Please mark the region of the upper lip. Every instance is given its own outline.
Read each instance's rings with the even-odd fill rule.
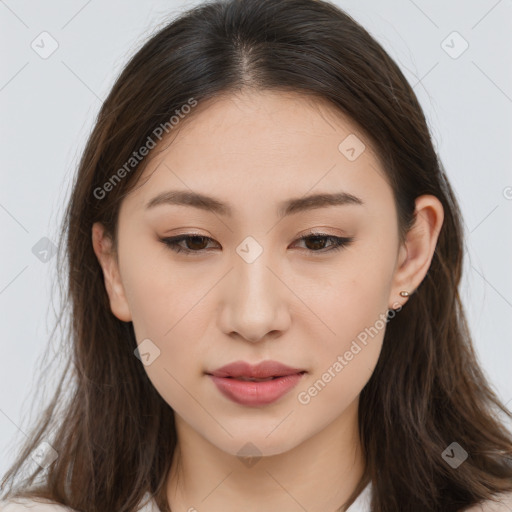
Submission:
[[[253,378],[259,378],[278,377],[305,372],[305,369],[293,368],[273,360],[268,360],[252,366],[250,363],[243,361],[238,361],[228,364],[208,373],[210,375],[218,377],[229,377],[236,378],[240,377]]]

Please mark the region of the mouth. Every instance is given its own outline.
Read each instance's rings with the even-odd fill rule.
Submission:
[[[205,373],[224,397],[240,405],[249,406],[264,406],[277,401],[295,387],[307,372],[303,369],[289,367],[274,361],[266,361],[257,365],[251,365],[245,362],[239,361],[225,366],[214,371]]]
[[[236,361],[223,366],[215,370],[206,373],[211,376],[244,380],[261,381],[265,381],[300,373],[306,373],[306,369],[287,366],[277,361],[267,360],[254,365],[244,361]]]
[[[223,377],[223,378],[237,380],[245,382],[265,382],[282,378],[287,376],[288,375],[294,375],[292,374],[288,374],[286,375],[281,375],[273,376],[265,378],[256,378],[244,376],[240,376],[236,377],[230,376]],[[302,375],[306,373],[306,371],[300,371],[302,372],[297,372],[297,374]],[[209,374],[207,375],[211,375],[213,374]]]

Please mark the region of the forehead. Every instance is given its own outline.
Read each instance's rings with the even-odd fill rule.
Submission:
[[[271,201],[271,197],[296,197],[312,192],[341,191],[368,196],[377,193],[391,195],[381,164],[365,134],[346,116],[325,100],[307,95],[278,91],[253,91],[221,96],[197,105],[188,117],[186,115],[160,144],[160,148],[148,164],[139,180],[143,182],[143,186],[135,189],[138,202],[145,205],[151,197],[167,188],[188,190],[228,198],[230,203],[237,199],[251,195]]]
[[[303,154],[319,158],[325,154],[324,149],[329,148],[328,154],[337,156],[340,151],[338,144],[350,135],[365,145],[365,154],[371,153],[371,158],[378,160],[369,140],[352,120],[327,100],[317,96],[274,90],[266,90],[224,94],[201,103],[189,114],[184,116],[172,130],[163,145],[170,144],[169,153],[174,154],[192,149],[197,153],[228,157],[233,154],[263,159],[265,154],[280,154],[291,162],[299,160]]]

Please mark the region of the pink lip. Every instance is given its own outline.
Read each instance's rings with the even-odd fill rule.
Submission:
[[[304,369],[290,367],[275,361],[270,360],[268,361],[264,361],[256,365],[252,365],[244,361],[237,361],[221,367],[216,370],[207,373],[216,377],[231,377],[235,378],[239,377],[258,378],[279,377],[304,372]]]
[[[253,406],[266,405],[277,400],[293,388],[299,381],[306,370],[290,367],[274,361],[264,361],[254,366],[241,360],[207,373],[224,396],[239,404]],[[240,377],[251,378],[262,378],[275,377],[271,380],[259,382],[239,380]]]

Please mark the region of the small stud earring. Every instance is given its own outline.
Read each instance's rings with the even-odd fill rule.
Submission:
[[[410,295],[408,291],[401,291],[400,294],[403,297],[408,297]]]

